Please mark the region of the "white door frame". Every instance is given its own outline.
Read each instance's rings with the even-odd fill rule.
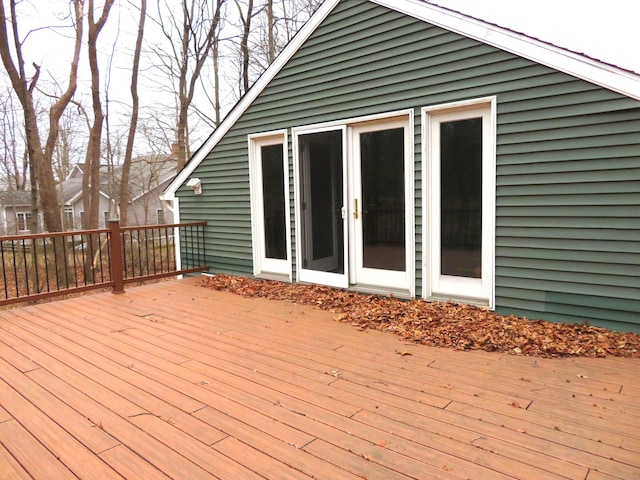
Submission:
[[[288,149],[288,137],[285,129],[248,136],[249,146],[249,166],[253,255],[254,275],[258,277],[284,276],[290,281],[292,276],[291,265],[291,230],[289,201],[290,195]],[[262,174],[262,146],[282,145],[283,155],[283,161],[285,212],[286,258],[282,259],[267,258],[266,254]]]
[[[496,187],[496,96],[422,108],[423,181],[422,182],[424,219],[423,224],[423,298],[464,300],[494,308],[495,302],[495,209]],[[471,278],[441,275],[441,229],[440,202],[440,123],[479,117],[483,118],[482,169],[482,272],[480,278]]]
[[[413,260],[412,250],[409,246],[413,235],[413,198],[412,169],[413,160],[411,116],[384,119],[373,122],[357,124],[349,127],[349,167],[349,180],[350,190],[349,194],[350,212],[349,218],[350,228],[350,283],[357,285],[366,285],[405,290],[410,289],[411,281],[409,272],[414,270],[410,267]],[[360,149],[360,133],[403,128],[404,152],[404,182],[405,222],[404,234],[405,238],[405,271],[398,271],[368,268],[363,266],[363,204]]]
[[[345,206],[347,201],[347,170],[346,166],[347,152],[347,142],[346,125],[301,129],[292,129],[294,160],[294,179],[296,223],[296,250],[297,254],[296,271],[298,281],[320,284],[343,288],[348,288],[348,268],[347,264],[348,252],[348,237]],[[303,201],[300,186],[303,179],[300,169],[299,136],[303,135],[328,132],[340,131],[342,135],[342,160],[343,204],[342,211],[343,233],[343,273],[325,272],[306,268],[302,265],[301,252],[303,251],[302,236],[303,229],[307,228],[301,214]]]

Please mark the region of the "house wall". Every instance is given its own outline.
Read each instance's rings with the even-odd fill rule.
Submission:
[[[82,198],[80,198],[72,205],[74,214],[74,229],[79,230],[84,228],[82,224],[82,214],[84,211],[84,206]],[[99,195],[99,223],[98,228],[106,228],[104,212],[109,212],[109,201],[103,195]]]
[[[162,183],[143,195],[136,197],[128,207],[127,217],[129,225],[151,225],[159,223],[157,210],[162,209],[164,216],[164,222],[161,223],[169,224],[174,223],[173,213],[168,207],[166,202],[160,200],[160,193],[165,189],[169,182],[169,179]]]
[[[495,95],[497,99],[496,304],[498,312],[569,322],[588,322],[621,329],[640,329],[640,140],[640,102],[519,57],[362,0],[345,0],[337,7],[255,101],[191,176],[202,178],[203,195],[196,197],[184,186],[179,190],[181,221],[207,220],[207,258],[212,270],[251,275],[252,267],[247,134],[411,108],[415,111],[415,183],[417,296],[421,294],[423,254],[422,241],[422,176],[420,107]]]

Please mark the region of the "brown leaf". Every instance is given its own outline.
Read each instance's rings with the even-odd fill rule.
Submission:
[[[209,288],[232,292],[240,295],[260,297],[309,305],[333,312],[335,321],[351,324],[363,331],[371,329],[394,333],[406,342],[413,342],[433,346],[465,350],[478,349],[503,352],[508,354],[544,357],[564,357],[575,356],[594,357],[615,356],[640,358],[640,335],[635,333],[613,332],[603,328],[580,324],[564,324],[500,315],[485,308],[444,302],[431,302],[419,299],[404,301],[388,296],[365,295],[318,285],[305,285],[285,283],[269,280],[258,280],[221,274],[201,280],[200,284]],[[163,321],[158,316],[150,321]],[[401,356],[410,352],[396,351]],[[540,367],[534,361],[532,367]]]
[[[395,353],[400,355],[403,356],[408,356],[412,355],[412,353],[407,351],[403,351],[395,350]]]

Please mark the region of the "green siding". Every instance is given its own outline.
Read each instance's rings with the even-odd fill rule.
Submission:
[[[418,296],[422,290],[422,219],[420,107],[493,95],[498,96],[496,260],[496,301],[497,311],[559,321],[596,323],[621,329],[640,329],[640,103],[616,93],[470,39],[361,0],[344,0],[284,67],[192,175],[203,179],[204,194],[196,198],[184,187],[179,192],[182,221],[208,220],[206,249],[213,270],[246,274],[252,271],[247,134],[406,109],[414,109],[415,133],[416,283]],[[293,192],[291,202],[293,230]],[[295,249],[295,230],[291,238]]]

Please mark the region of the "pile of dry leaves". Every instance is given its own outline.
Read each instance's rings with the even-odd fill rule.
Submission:
[[[395,333],[404,340],[433,346],[463,349],[477,349],[535,356],[552,357],[585,356],[590,357],[619,356],[640,358],[640,335],[631,333],[621,333],[582,324],[568,325],[501,315],[482,308],[445,302],[429,302],[421,300],[404,301],[396,298],[362,294],[321,286],[292,284],[219,274],[202,280],[201,285],[218,290],[222,290],[249,297],[261,297],[315,306],[336,313],[335,320],[354,325],[361,329],[373,329]]]

